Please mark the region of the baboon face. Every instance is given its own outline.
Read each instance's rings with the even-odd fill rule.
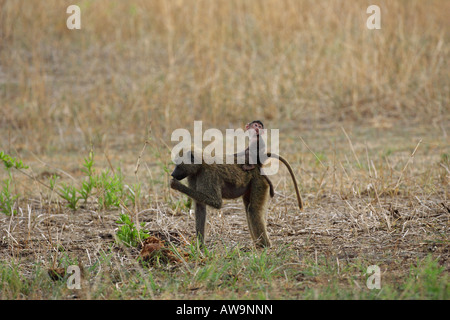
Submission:
[[[254,130],[256,135],[259,136],[260,132],[260,130],[263,130],[264,128],[264,126],[262,122],[258,120],[256,120],[250,123],[246,124],[245,129],[246,130]]]
[[[171,175],[174,179],[179,180],[181,180],[185,178],[190,174],[188,174],[188,170],[186,170],[186,167],[187,165],[182,163],[182,164],[177,165]]]

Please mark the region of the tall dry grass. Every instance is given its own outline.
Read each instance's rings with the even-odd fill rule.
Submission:
[[[293,127],[309,128],[314,123],[326,123],[338,121],[398,121],[443,125],[449,120],[449,24],[447,14],[450,10],[450,1],[376,1],[381,8],[382,29],[371,31],[366,28],[367,8],[372,1],[310,1],[306,0],[212,1],[175,0],[171,1],[117,1],[106,0],[62,1],[58,0],[38,1],[0,0],[0,108],[1,146],[10,143],[33,150],[57,148],[76,148],[90,140],[101,141],[109,134],[142,141],[150,122],[153,131],[168,141],[172,130],[179,127],[192,127],[193,120],[202,120],[208,125],[220,128],[241,126],[248,119],[259,118],[269,120],[272,128]],[[81,7],[82,30],[72,32],[66,28],[66,9],[72,3]]]

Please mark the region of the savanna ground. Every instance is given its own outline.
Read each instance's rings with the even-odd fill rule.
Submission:
[[[382,30],[366,29],[368,1],[128,1],[0,1],[0,149],[6,162],[1,164],[0,263],[0,299],[449,299],[450,144],[448,136],[450,128],[449,33],[450,1],[380,1]],[[290,179],[285,168],[272,178],[277,193],[268,206],[268,230],[274,246],[258,251],[252,245],[241,201],[227,201],[221,210],[209,210],[207,244],[203,250],[195,247],[194,222],[186,197],[169,189],[171,134],[177,128],[193,129],[193,120],[203,120],[203,128],[242,128],[247,120],[262,119],[268,128],[280,128],[280,151],[290,161],[299,180],[306,208],[299,213]],[[173,259],[167,263],[164,254],[147,264],[139,259],[141,244],[139,232],[143,240],[147,233],[164,241]],[[48,271],[73,265],[82,266],[81,290],[67,288],[67,275],[52,280]],[[66,7],[74,3],[81,7],[82,30],[66,29]],[[370,290],[366,285],[368,266],[377,265],[381,272],[381,289]],[[6,154],[21,160],[27,168],[5,168],[13,162]],[[129,219],[128,229],[116,221]]]

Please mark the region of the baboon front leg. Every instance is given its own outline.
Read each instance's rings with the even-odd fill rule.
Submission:
[[[196,190],[186,186],[176,179],[171,179],[171,188],[179,191],[187,195],[197,202],[203,203],[213,207],[219,210],[222,206],[222,197],[220,193],[216,190],[207,190],[210,192],[204,192]]]
[[[268,197],[268,184],[262,179],[256,179],[256,181],[252,183],[250,190],[243,196],[243,199],[246,211],[246,215],[250,233],[257,247],[270,247],[271,244],[267,233],[266,222],[266,205]]]
[[[199,242],[203,244],[204,243],[205,235],[206,214],[207,213],[205,204],[197,202],[195,202],[195,215],[196,231],[196,235]]]

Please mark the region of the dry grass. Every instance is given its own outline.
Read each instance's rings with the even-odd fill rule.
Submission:
[[[110,299],[121,298],[194,299],[213,298],[288,299],[329,298],[336,299],[397,298],[449,298],[448,275],[450,268],[449,234],[450,220],[448,162],[436,156],[449,146],[430,142],[430,133],[421,133],[421,144],[406,136],[396,136],[403,145],[383,135],[372,148],[337,128],[318,137],[311,136],[303,140],[312,146],[327,134],[338,138],[334,152],[323,153],[318,150],[313,154],[304,149],[295,167],[301,180],[306,209],[301,213],[297,212],[295,196],[286,169],[273,178],[276,188],[276,196],[268,205],[268,227],[274,249],[254,253],[241,201],[227,201],[222,210],[210,210],[207,227],[209,253],[194,253],[181,263],[169,266],[153,265],[148,269],[138,262],[139,248],[126,248],[115,241],[119,212],[129,212],[135,221],[144,222],[146,229],[158,235],[176,234],[184,240],[172,242],[178,250],[191,253],[195,228],[193,217],[183,203],[184,196],[168,190],[166,175],[160,166],[152,166],[144,160],[138,174],[146,192],[138,207],[128,206],[118,210],[100,210],[95,197],[75,211],[65,208],[66,203],[50,191],[16,174],[14,180],[18,189],[29,195],[18,200],[19,215],[0,218],[2,245],[0,256],[3,261],[11,261],[10,268],[22,276],[18,280],[10,280],[2,292],[4,298],[53,298]],[[57,287],[45,284],[52,280],[36,271],[36,265],[42,268],[67,267],[78,262],[87,269],[81,291],[66,290],[63,282]],[[366,290],[364,274],[367,266],[375,264],[381,268],[384,292]],[[134,165],[125,161],[123,168],[128,181],[133,181]],[[416,279],[428,279],[438,268],[443,272],[430,286]],[[376,135],[373,129],[358,131],[359,136]],[[44,283],[40,290],[33,290],[37,278]],[[435,260],[438,266],[427,267],[428,256]],[[67,172],[76,177],[77,172],[68,168]],[[79,183],[83,177],[77,177],[74,182]],[[39,190],[40,196],[32,195]],[[153,153],[151,144],[148,153]]]
[[[254,274],[252,270],[251,243],[240,201],[227,201],[223,210],[212,210],[208,221],[210,253],[173,270],[168,267],[146,269],[136,262],[139,250],[123,248],[114,241],[119,210],[100,210],[94,198],[74,212],[53,192],[18,172],[13,172],[13,191],[19,195],[16,217],[0,214],[0,259],[26,279],[32,279],[31,288],[38,288],[36,265],[48,268],[80,261],[88,269],[84,289],[76,294],[78,298],[193,298],[216,297],[241,298],[323,298],[375,298],[365,293],[360,270],[373,263],[381,266],[384,278],[397,294],[383,293],[388,298],[427,298],[427,294],[415,295],[403,282],[413,266],[430,254],[448,275],[449,263],[450,128],[449,61],[449,1],[378,1],[382,12],[382,30],[370,31],[365,28],[367,2],[286,0],[248,1],[79,1],[82,12],[82,30],[70,32],[65,26],[67,6],[73,2],[53,0],[38,2],[0,0],[0,149],[30,164],[29,174],[46,183],[50,174],[59,174],[60,181],[80,186],[83,179],[81,164],[92,144],[96,152],[96,170],[121,168],[127,184],[142,182],[143,195],[137,206],[120,209],[146,224],[144,228],[164,233],[178,232],[190,242],[195,223],[183,203],[184,197],[168,189],[166,167],[171,168],[169,149],[172,130],[181,127],[193,130],[193,120],[203,120],[203,128],[237,128],[253,118],[262,118],[268,128],[280,128],[280,150],[289,160],[299,178],[307,209],[302,213],[296,212],[295,197],[285,169],[273,178],[277,196],[269,203],[268,226],[275,248],[269,251],[275,268]],[[71,298],[74,292],[44,285],[38,290],[26,291],[21,281],[11,276],[8,288],[1,287],[0,298]],[[200,278],[207,270],[225,265],[231,260],[233,265],[218,278]],[[340,290],[353,293],[346,296],[323,290],[332,278]],[[146,137],[150,140],[134,173]],[[448,276],[444,280],[444,297],[448,297]],[[2,168],[0,178],[6,177]]]
[[[203,120],[206,125],[220,128],[239,127],[249,118],[266,118],[272,128],[295,127],[313,129],[320,124],[348,120],[384,126],[401,119],[415,124],[432,123],[438,127],[448,123],[449,87],[448,47],[449,25],[445,12],[450,10],[448,1],[383,1],[379,3],[382,11],[382,31],[370,31],[365,27],[367,2],[315,1],[137,1],[129,2],[100,0],[79,2],[82,12],[82,31],[69,31],[65,25],[65,8],[73,2],[53,1],[31,5],[26,1],[1,1],[1,48],[0,97],[2,102],[1,123],[3,135],[8,132],[16,147],[41,152],[51,148],[80,149],[91,140],[106,145],[110,137],[119,133],[133,143],[144,135],[150,122],[155,133],[167,141],[175,128],[192,126],[193,120]]]

